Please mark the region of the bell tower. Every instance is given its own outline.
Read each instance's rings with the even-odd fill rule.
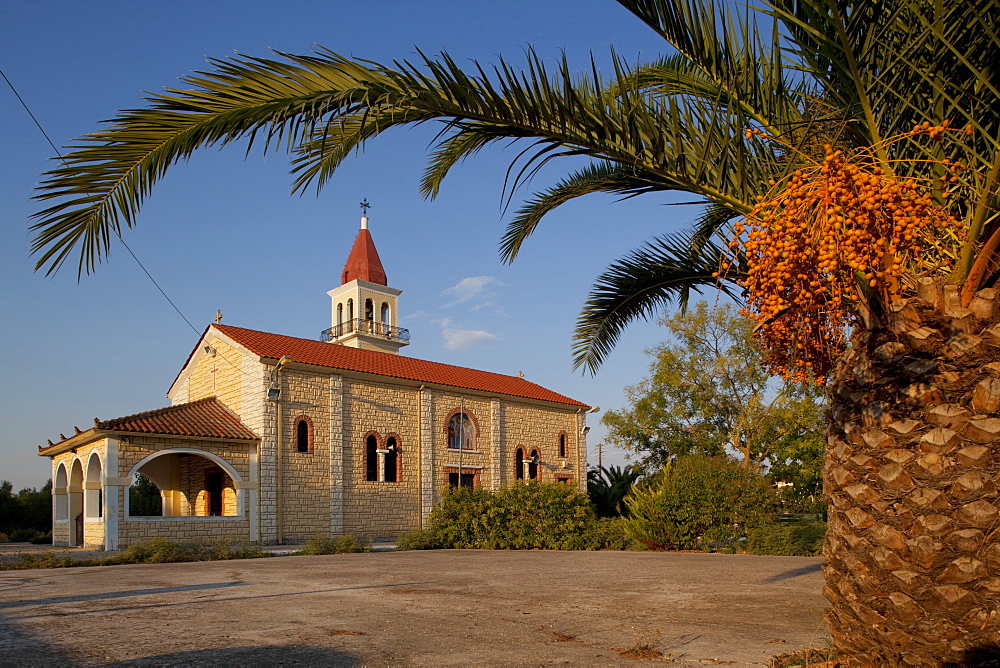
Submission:
[[[328,292],[332,302],[332,327],[324,331],[322,339],[330,343],[365,349],[398,354],[401,347],[409,344],[409,330],[398,327],[398,297],[403,290],[388,287],[386,275],[368,227],[369,217],[362,215],[360,227],[342,272],[340,286]],[[365,215],[369,206],[366,199],[361,205]]]

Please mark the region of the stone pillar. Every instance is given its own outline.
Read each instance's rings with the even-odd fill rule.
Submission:
[[[496,491],[506,483],[503,464],[507,455],[503,440],[502,407],[501,400],[492,397],[490,405],[489,448],[488,452],[490,459],[490,489]]]
[[[330,469],[330,531],[332,536],[342,535],[344,531],[344,435],[343,425],[344,421],[343,380],[340,375],[331,375],[329,381],[330,396],[329,431],[328,439],[329,443]]]
[[[580,410],[577,415],[576,435],[577,449],[576,457],[574,462],[575,466],[578,489],[585,495],[587,492],[587,447],[585,427],[586,427],[586,412]]]
[[[433,405],[433,394],[430,390],[422,389],[418,391],[418,421],[420,464],[420,508],[421,526],[425,527],[434,506],[435,496],[434,432],[433,425],[434,414]]]
[[[246,493],[246,504],[245,511],[249,521],[249,539],[251,543],[261,543],[260,508],[260,444],[255,442],[248,445],[248,487]]]
[[[104,507],[104,549],[108,551],[117,551],[119,547],[119,525],[123,499],[123,494],[127,494],[131,480],[123,476],[123,472],[119,470],[119,440],[113,436],[105,439],[105,452],[103,489]]]
[[[277,532],[277,408],[276,402],[267,402],[264,408],[263,425],[261,436],[260,475],[260,535],[262,544],[276,544],[278,539]]]

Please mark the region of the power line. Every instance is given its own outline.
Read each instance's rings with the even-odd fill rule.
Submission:
[[[113,229],[117,237],[122,244],[138,265],[165,299],[196,334],[200,333],[166,293],[141,262],[124,240],[117,229]],[[37,127],[58,157],[66,164],[62,154],[19,93],[13,84],[1,69],[0,74],[4,79]]]
[[[114,233],[127,251],[160,293],[194,333],[200,336],[201,332],[196,328],[154,278],[124,240],[117,229],[113,229]],[[60,160],[65,164],[65,159],[50,137],[5,73],[0,68],[0,74],[6,82],[27,113]],[[254,377],[224,356],[221,357],[235,369],[248,376]]]

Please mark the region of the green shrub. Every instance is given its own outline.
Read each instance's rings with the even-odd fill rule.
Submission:
[[[10,532],[9,537],[11,542],[30,542],[40,534],[32,528],[16,528]]]
[[[357,538],[351,534],[334,537],[326,537],[318,535],[306,542],[300,553],[304,555],[317,555],[336,554],[359,553],[371,551],[370,543]]]
[[[596,518],[588,498],[572,487],[559,483],[530,483],[516,485],[493,492],[465,488],[449,490],[432,515],[427,529],[410,532],[397,540],[397,549],[431,549],[454,548],[503,549],[626,550],[643,548],[627,534],[621,518]]]
[[[33,544],[45,544],[52,545],[52,533],[47,534],[39,534],[32,538],[30,542]]]
[[[120,563],[130,563],[134,564],[147,563],[168,563],[197,560],[197,553],[206,548],[190,545],[183,545],[161,537],[155,537],[146,539],[130,545],[119,555]]]
[[[226,560],[239,559],[262,558],[272,556],[270,553],[264,551],[259,547],[250,545],[236,544],[224,540],[220,540],[209,543],[205,546],[205,553],[204,560]]]
[[[620,517],[601,517],[588,526],[583,535],[583,546],[578,549],[595,550],[643,550],[644,546],[633,538],[627,533],[624,518]]]
[[[735,550],[749,531],[773,521],[775,497],[764,477],[727,457],[712,457],[700,455],[683,456],[654,476],[633,488],[626,501],[630,517],[624,520],[628,534],[651,549]]]
[[[396,549],[401,551],[408,550],[416,550],[439,549],[444,547],[443,542],[436,532],[426,529],[417,529],[400,536],[396,542]]]
[[[0,571],[10,570],[61,568],[80,565],[77,561],[67,554],[57,555],[52,552],[44,552],[40,554],[24,554],[12,559],[0,559]]]
[[[492,492],[476,489],[449,489],[441,503],[431,514],[426,535],[412,538],[428,546],[447,548],[499,549],[587,549],[593,540],[588,541],[587,535],[596,523],[596,517],[587,497],[571,486],[559,483],[530,483],[515,485]]]
[[[771,524],[755,528],[748,533],[746,546],[746,550],[752,554],[796,556],[817,556],[822,553],[823,541],[826,530],[826,524],[821,522],[798,522],[789,524]]]
[[[11,542],[9,537],[6,533],[0,532],[0,543],[4,543]]]

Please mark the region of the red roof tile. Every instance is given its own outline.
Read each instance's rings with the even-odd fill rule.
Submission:
[[[287,355],[297,362],[319,366],[449,386],[517,397],[540,400],[583,407],[587,405],[520,378],[374,351],[365,350],[313,340],[280,335],[223,325],[210,325],[260,357],[278,359]]]
[[[370,232],[363,227],[358,233],[342,272],[342,284],[346,284],[354,280],[358,279],[382,285],[387,285],[387,278]]]
[[[241,423],[239,419],[214,397],[159,409],[119,418],[96,422],[96,429],[114,431],[215,438],[239,440],[256,440],[257,436]]]

